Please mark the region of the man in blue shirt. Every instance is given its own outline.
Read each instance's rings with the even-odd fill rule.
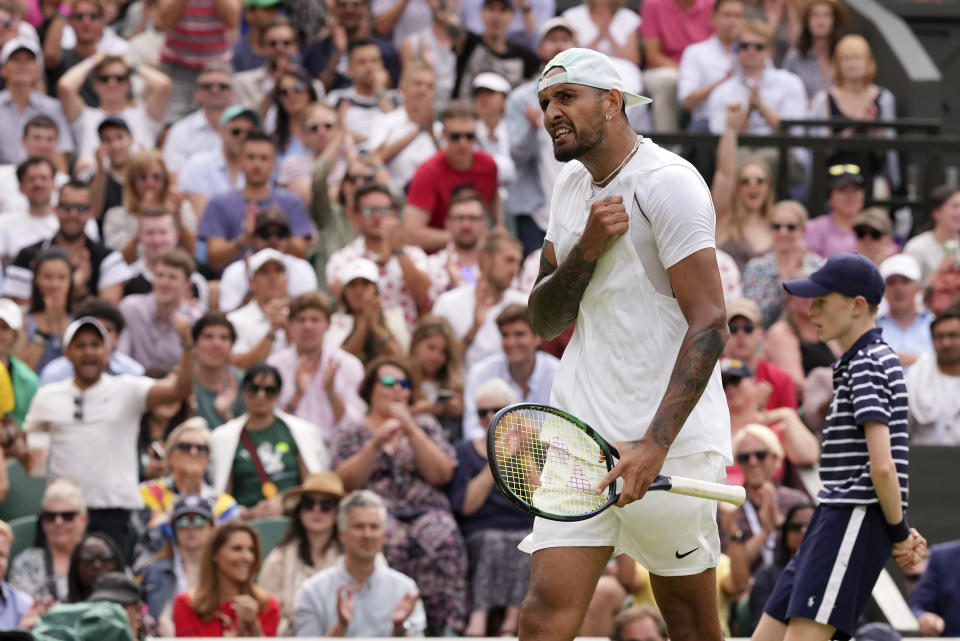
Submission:
[[[883,332],[883,339],[896,352],[905,371],[924,353],[933,353],[934,348],[929,327],[935,315],[919,306],[917,299],[918,295],[923,289],[920,266],[914,257],[906,254],[895,254],[881,263],[880,272],[885,282],[885,291],[884,296],[890,309],[877,317],[877,323]]]

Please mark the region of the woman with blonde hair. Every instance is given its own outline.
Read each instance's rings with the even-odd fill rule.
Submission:
[[[181,593],[174,599],[173,620],[176,636],[220,637],[225,636],[276,636],[280,610],[277,600],[256,584],[254,578],[259,570],[261,561],[261,543],[257,531],[245,522],[232,520],[218,526],[209,538],[204,549],[196,588],[192,591]]]
[[[783,281],[793,278],[800,268],[813,272],[824,262],[819,255],[806,249],[802,240],[808,220],[808,211],[799,201],[785,200],[775,204],[770,215],[770,226],[773,236],[773,246],[771,250],[749,261],[743,272],[743,296],[756,301],[763,315],[763,327],[768,328],[782,315],[786,302],[786,293],[782,286]]]
[[[177,221],[180,234],[179,245],[192,255],[195,250],[196,214],[171,183],[171,177],[160,151],[151,150],[132,154],[128,162],[124,182],[122,205],[113,207],[106,211],[103,218],[103,228],[104,244],[109,248],[120,252],[128,263],[133,263],[139,255],[139,244],[138,229],[140,215],[149,207],[159,207],[171,212]]]
[[[460,346],[447,319],[434,315],[424,315],[419,320],[412,334],[409,362],[414,385],[412,412],[416,414],[428,413],[437,417],[451,442],[458,440],[460,435],[464,385],[463,362]]]

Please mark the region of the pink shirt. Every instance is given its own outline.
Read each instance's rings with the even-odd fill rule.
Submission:
[[[714,0],[694,0],[694,4],[686,11],[680,8],[675,0],[644,0],[641,15],[642,19],[641,34],[644,39],[654,38],[660,41],[661,51],[678,65],[683,51],[687,46],[708,39],[714,32],[712,17]]]
[[[825,258],[838,253],[856,253],[856,234],[851,230],[842,230],[836,224],[832,214],[825,214],[811,220],[807,225],[803,240],[807,248]]]

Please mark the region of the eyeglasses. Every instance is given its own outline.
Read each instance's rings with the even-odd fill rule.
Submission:
[[[742,41],[737,43],[738,50],[748,50],[752,49],[757,52],[762,51],[768,46],[764,43],[758,42],[748,42]]]
[[[755,457],[758,462],[764,462],[770,452],[766,450],[757,450],[755,451],[750,451],[737,453],[735,458],[736,458],[737,463],[746,464],[750,462],[751,458]]]
[[[110,556],[106,556],[89,554],[81,554],[78,558],[78,563],[85,565],[91,565],[98,563],[105,565],[116,565],[116,562],[114,558]]]
[[[338,501],[334,499],[321,499],[317,500],[309,497],[303,497],[300,502],[299,508],[306,511],[310,511],[317,507],[319,507],[322,512],[329,512],[335,510],[338,504]]]
[[[366,182],[371,180],[375,177],[371,174],[347,174],[345,177],[345,181],[356,183]]]
[[[165,180],[165,175],[159,172],[146,172],[135,175],[135,181],[145,181],[150,180],[158,182],[161,182]]]
[[[801,532],[806,530],[808,526],[808,523],[796,522],[789,522],[784,525],[785,530],[789,532]]]
[[[392,388],[397,385],[404,389],[409,390],[412,388],[412,384],[409,378],[400,378],[392,376],[381,376],[378,380],[380,384],[387,388]]]
[[[794,232],[799,229],[799,225],[792,223],[771,223],[771,229],[775,232],[777,232],[785,230],[789,232]]]
[[[263,240],[270,240],[271,238],[282,239],[286,239],[290,237],[290,233],[289,230],[281,228],[265,228],[256,232],[256,236]]]
[[[885,235],[882,231],[865,226],[856,226],[854,231],[858,239],[862,240],[869,236],[874,240],[878,240]]]
[[[766,178],[761,176],[750,177],[748,176],[744,176],[739,178],[739,185],[744,186],[753,184],[758,185],[762,185],[766,183]]]
[[[728,324],[728,327],[730,334],[736,334],[741,331],[748,335],[753,333],[755,329],[755,325],[750,322],[746,322],[741,324],[737,324],[732,322]]]
[[[476,138],[476,134],[473,132],[447,132],[446,134],[450,139],[450,140],[455,142],[465,138],[468,141],[474,141]]]
[[[232,128],[227,131],[233,137],[237,137],[249,135],[250,129],[242,128],[236,127],[238,128]]]
[[[206,444],[202,444],[185,442],[179,442],[174,445],[174,450],[180,452],[188,454],[194,454],[209,455],[211,450],[210,446]]]
[[[246,391],[255,396],[260,394],[262,392],[268,397],[274,397],[278,394],[280,390],[279,386],[271,385],[260,385],[253,383],[246,386]]]
[[[288,88],[280,88],[278,91],[278,95],[282,98],[286,98],[296,93],[303,93],[307,91],[307,88],[305,84],[298,82],[292,86]]]
[[[217,82],[202,82],[197,84],[199,89],[211,91],[212,90],[226,91],[232,88],[229,83]]]
[[[334,126],[334,123],[326,123],[313,124],[307,126],[307,130],[312,133],[317,133],[321,127],[327,130],[332,130]]]
[[[850,164],[837,164],[828,168],[828,174],[835,177],[847,174],[860,175],[861,169],[858,165]]]
[[[43,511],[40,516],[40,520],[44,523],[54,523],[58,518],[67,523],[73,522],[80,512],[76,511]]]
[[[64,201],[60,201],[58,205],[60,209],[66,212],[71,212],[84,213],[88,212],[91,208],[90,204],[75,203]]]
[[[270,40],[266,42],[267,46],[271,48],[275,48],[280,46],[285,47],[289,47],[294,44],[294,40],[290,39],[283,39],[279,40]]]
[[[102,83],[107,84],[113,82],[117,84],[121,84],[127,82],[131,76],[128,72],[124,74],[103,74],[97,76],[97,80]]]
[[[182,529],[192,528],[199,529],[204,527],[210,522],[207,518],[198,514],[188,515],[184,515],[174,521],[175,528]]]
[[[361,215],[365,218],[370,218],[377,214],[384,216],[388,216],[393,214],[394,210],[393,206],[388,206],[374,206],[361,208],[360,211]]]
[[[103,16],[103,12],[75,12],[77,13],[72,13],[69,17],[71,21],[80,22],[84,20],[88,20],[93,21],[101,19]]]
[[[79,421],[83,421],[83,398],[79,396],[74,398],[74,420]]]
[[[479,417],[485,417],[494,415],[503,409],[502,407],[490,407],[486,408],[478,408],[477,411]]]

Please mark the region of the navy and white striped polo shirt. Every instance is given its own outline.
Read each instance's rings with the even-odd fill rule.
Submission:
[[[824,426],[820,472],[823,487],[817,496],[822,503],[838,505],[861,505],[878,503],[869,468],[869,456],[863,426],[870,421],[889,425],[892,456],[897,468],[903,506],[907,506],[908,458],[907,390],[897,354],[882,340],[880,328],[873,328],[860,337],[835,366],[833,377],[834,397]]]

